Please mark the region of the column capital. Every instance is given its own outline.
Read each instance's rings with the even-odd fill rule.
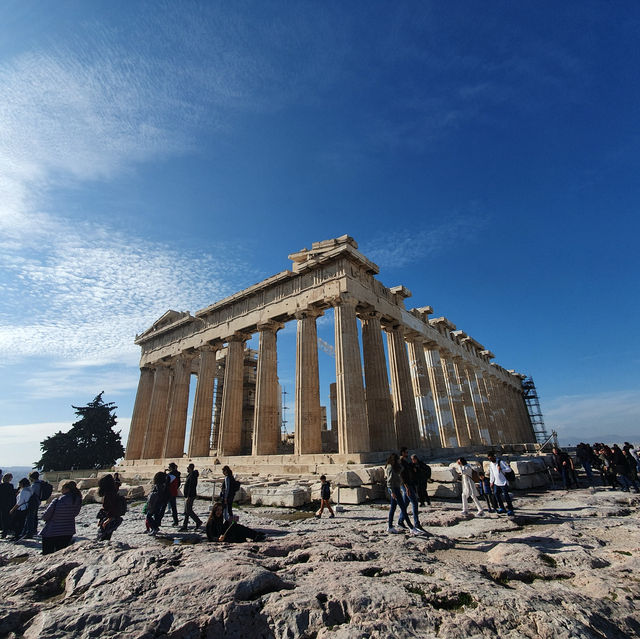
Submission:
[[[229,343],[232,342],[245,342],[249,340],[253,336],[249,333],[247,333],[240,331],[236,331],[231,335],[223,340]]]
[[[318,307],[310,306],[305,309],[301,309],[297,310],[294,314],[294,318],[298,320],[306,318],[316,318],[323,315],[324,311]]]
[[[258,322],[257,327],[258,331],[263,332],[263,331],[274,332],[274,333],[284,328],[284,324],[280,322],[273,320],[265,320],[267,321]]]
[[[328,298],[327,301],[332,306],[345,305],[349,305],[355,307],[359,304],[359,300],[349,293],[343,292],[338,295]]]
[[[196,352],[215,352],[221,349],[221,344],[217,343],[206,343],[198,347],[195,348]]]

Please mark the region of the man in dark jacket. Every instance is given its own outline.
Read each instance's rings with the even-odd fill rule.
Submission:
[[[564,490],[571,486],[571,461],[568,454],[555,447],[552,449],[554,470],[560,474],[562,479]]]
[[[171,508],[174,526],[178,526],[179,524],[176,500],[178,494],[181,481],[180,476],[181,474],[174,462],[172,462],[168,465],[167,478],[167,503]]]
[[[185,499],[184,520],[181,530],[185,532],[188,528],[188,522],[190,517],[196,523],[195,530],[197,530],[201,527],[202,523],[201,519],[194,513],[193,506],[194,501],[197,496],[197,485],[199,474],[198,470],[196,470],[193,463],[190,463],[187,468],[187,478],[186,478],[183,491]]]

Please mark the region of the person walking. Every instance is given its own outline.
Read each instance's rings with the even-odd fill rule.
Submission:
[[[416,477],[413,465],[409,459],[407,447],[403,447],[400,451],[400,456],[402,488],[402,494],[404,501],[406,511],[410,502],[412,508],[413,520],[412,534],[418,534],[413,531],[421,531],[422,529],[419,519]],[[398,526],[402,528],[406,528],[409,521],[402,512],[398,521]]]
[[[113,475],[108,474],[99,479],[98,485],[98,495],[103,497],[102,507],[98,514],[98,529],[97,540],[104,541],[110,540],[113,533],[123,521],[121,514],[121,507],[117,489]]]
[[[464,457],[459,457],[457,461],[456,471],[460,474],[462,482],[462,512],[465,516],[469,514],[468,505],[469,498],[471,498],[477,509],[477,515],[484,515],[484,511],[478,499],[478,493],[473,478],[473,470]]]
[[[187,477],[184,484],[184,495],[185,499],[184,518],[183,524],[180,530],[183,531],[187,531],[189,518],[193,519],[195,523],[195,530],[198,530],[202,526],[202,522],[193,509],[193,505],[197,495],[197,486],[199,474],[198,470],[196,470],[194,464],[190,463],[187,468]]]
[[[41,517],[45,524],[41,531],[42,545],[42,554],[47,555],[69,546],[76,531],[75,524],[75,519],[79,513],[82,505],[82,495],[74,481],[68,481],[63,484],[61,490],[61,496],[51,501],[43,513]]]
[[[393,522],[396,508],[399,506],[403,520],[409,521],[404,498],[402,492],[402,480],[401,476],[402,466],[396,453],[392,453],[387,460],[385,468],[385,474],[387,487],[390,499],[390,506],[388,518],[388,533],[393,534],[402,532],[393,526]],[[425,533],[414,528],[411,532],[415,535],[420,535]]]
[[[224,477],[220,497],[223,507],[225,520],[229,520],[233,518],[233,512],[232,508],[235,495],[239,487],[239,483],[235,478],[229,466],[224,466],[222,470]]]
[[[509,472],[509,466],[504,461],[496,459],[495,454],[491,453],[488,456],[490,464],[489,468],[490,472],[490,485],[496,499],[498,506],[497,512],[502,514],[506,512],[509,516],[513,515],[514,511],[511,498],[508,489],[508,482],[504,474],[505,471]],[[505,501],[507,507],[505,512]]]
[[[12,482],[13,476],[10,472],[3,475],[0,485],[0,526],[1,536],[4,540],[11,530],[11,518],[10,511],[16,503],[16,491]]]
[[[335,514],[331,506],[330,501],[330,485],[327,480],[325,475],[320,476],[321,484],[321,505],[319,510],[315,514],[315,518],[321,518],[323,512],[326,507],[329,511],[329,518],[334,518]]]

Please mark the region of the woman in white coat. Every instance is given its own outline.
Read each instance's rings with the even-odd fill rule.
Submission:
[[[469,513],[468,508],[468,499],[471,498],[477,509],[477,515],[483,515],[484,511],[477,498],[478,494],[475,484],[472,477],[473,471],[471,467],[463,456],[457,459],[457,472],[461,475],[462,483],[462,513],[466,515]]]

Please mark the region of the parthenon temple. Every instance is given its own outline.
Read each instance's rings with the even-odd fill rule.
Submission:
[[[431,317],[432,307],[404,308],[411,292],[402,286],[386,287],[375,278],[380,268],[359,252],[356,241],[347,235],[315,244],[289,256],[292,267],[194,313],[169,310],[134,341],[142,348],[139,382],[123,466],[159,465],[170,459],[214,457],[222,463],[268,461],[278,459],[331,459],[331,463],[366,463],[402,446],[425,451],[536,442],[522,392],[522,375],[492,362],[495,355],[444,317]],[[281,432],[281,393],[278,375],[277,335],[287,321],[297,323],[293,450],[283,450]],[[333,309],[335,337],[335,384],[331,384],[332,406],[330,425],[321,407],[317,320],[328,309]],[[197,377],[190,428],[187,423],[192,375]],[[245,345],[256,332],[259,336],[258,353]]]

